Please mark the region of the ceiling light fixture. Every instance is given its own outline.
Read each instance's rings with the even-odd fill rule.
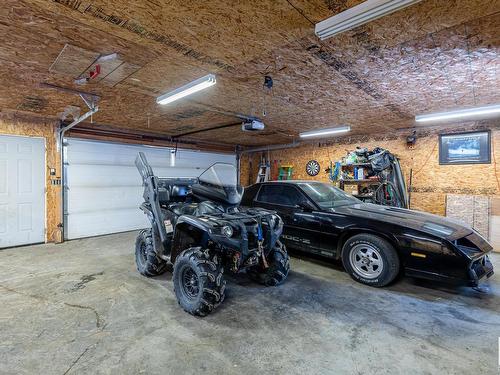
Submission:
[[[167,104],[187,96],[216,84],[216,78],[214,74],[209,74],[172,91],[163,95],[159,96],[156,100],[157,103],[162,105]]]
[[[472,108],[464,109],[435,113],[419,115],[415,116],[415,122],[427,122],[448,120],[457,119],[469,119],[493,115],[500,114],[500,104],[491,105]]]
[[[328,136],[340,133],[348,132],[351,130],[350,126],[340,126],[342,127],[329,128],[316,130],[305,132],[299,133],[300,138],[312,138],[317,137]]]
[[[335,35],[354,28],[409,6],[419,2],[420,0],[367,0],[362,3],[316,24],[315,27],[315,33],[322,41]]]

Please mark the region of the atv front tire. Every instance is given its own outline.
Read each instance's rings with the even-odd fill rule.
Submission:
[[[225,290],[226,282],[223,276],[223,268],[217,255],[198,247],[185,250],[176,258],[174,266],[173,275],[174,289],[179,305],[187,312],[193,315],[200,316],[206,316],[222,303],[225,297]]]
[[[266,286],[276,286],[282,284],[287,277],[290,269],[290,259],[285,247],[281,242],[277,241],[276,245],[269,253],[266,258],[269,267],[263,270],[261,266],[258,266],[250,271],[249,276],[254,280]]]
[[[160,275],[166,270],[166,262],[158,257],[153,248],[153,244],[152,229],[144,229],[146,230],[141,230],[136,240],[135,249],[135,255],[137,270],[143,275],[149,277]]]

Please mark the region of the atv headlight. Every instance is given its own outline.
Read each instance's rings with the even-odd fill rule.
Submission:
[[[223,235],[229,238],[232,237],[234,232],[232,227],[228,225],[226,225],[222,227],[221,232]]]

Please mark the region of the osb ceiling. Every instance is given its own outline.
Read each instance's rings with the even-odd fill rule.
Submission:
[[[56,117],[71,105],[81,107],[81,114],[87,109],[78,95],[47,88],[43,83],[95,93],[101,97],[98,113],[93,116],[94,126],[147,132],[171,136],[238,123],[244,117],[258,117],[266,123],[266,131],[259,133],[244,133],[236,126],[189,135],[193,139],[248,146],[290,142],[302,131],[349,123],[353,135],[386,133],[414,127],[414,114],[466,106],[500,103],[499,51],[500,45],[500,0],[424,0],[413,6],[322,42],[314,34],[314,24],[361,2],[357,0],[264,0],[258,1],[196,0],[4,0],[0,12],[0,31],[2,38],[0,49],[0,111]],[[155,105],[155,97],[208,73],[217,74],[217,85],[190,97],[166,106]],[[88,76],[98,56],[116,53],[115,59],[101,62],[101,75],[85,84],[77,85],[75,79]],[[263,89],[264,75],[271,75],[275,83],[272,91]]]

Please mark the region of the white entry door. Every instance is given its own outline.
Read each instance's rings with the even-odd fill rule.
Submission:
[[[40,138],[35,138],[0,135],[0,248],[36,243],[44,242],[45,238],[45,140]]]

